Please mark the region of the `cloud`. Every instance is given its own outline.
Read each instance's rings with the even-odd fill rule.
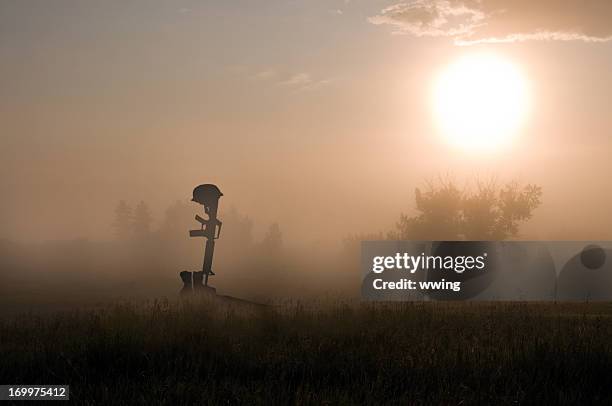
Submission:
[[[271,69],[267,69],[269,70],[265,70],[255,73],[253,76],[254,79],[259,80],[267,80],[272,78],[276,76],[276,71]]]
[[[341,5],[340,6],[340,7],[331,8],[327,11],[331,14],[337,16],[341,16],[344,14],[350,3],[350,0],[343,0]]]
[[[290,77],[289,79],[279,82],[280,85],[285,86],[301,86],[309,84],[313,81],[312,80],[309,74],[305,73],[299,73]]]
[[[302,72],[284,75],[279,71],[274,69],[252,70],[248,67],[243,65],[232,65],[227,68],[229,72],[242,76],[250,80],[270,84],[291,90],[296,92],[301,91],[314,90],[329,85],[337,80],[330,78],[315,78],[310,74],[306,72]]]
[[[285,80],[278,82],[278,85],[292,88],[298,91],[313,90],[324,86],[329,84],[334,81],[331,79],[313,79],[310,74],[302,72],[303,73],[297,73]]]
[[[427,0],[410,0],[392,5],[382,10],[379,14],[368,19],[370,23],[377,25],[391,25],[394,29],[394,33],[407,34],[419,37],[450,37],[460,46],[478,43],[512,42],[531,40],[579,40],[591,42],[612,41],[612,0]]]

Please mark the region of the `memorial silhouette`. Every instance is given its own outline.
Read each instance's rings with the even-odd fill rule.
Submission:
[[[222,223],[217,217],[218,206],[220,197],[223,195],[218,187],[212,184],[203,184],[196,187],[193,191],[193,195],[191,200],[203,206],[204,214],[208,216],[208,220],[196,214],[194,219],[199,222],[201,227],[199,230],[190,230],[189,237],[203,237],[206,239],[202,269],[203,270],[194,272],[186,271],[179,273],[184,285],[180,293],[190,293],[193,291],[201,291],[205,290],[214,293],[215,289],[208,285],[209,277],[215,275],[212,269],[213,258],[215,245],[215,240],[220,237]]]

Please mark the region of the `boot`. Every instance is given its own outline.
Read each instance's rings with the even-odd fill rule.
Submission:
[[[204,272],[193,272],[193,287],[195,290],[204,288],[203,281],[204,276]]]
[[[180,292],[181,295],[187,294],[191,294],[193,289],[192,274],[192,272],[186,271],[182,271],[184,272],[180,272],[180,277],[184,285],[183,286]]]

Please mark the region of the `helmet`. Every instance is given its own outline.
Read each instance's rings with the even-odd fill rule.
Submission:
[[[217,203],[219,198],[223,195],[217,186],[212,184],[204,184],[196,187],[193,191],[193,196],[192,200],[200,204],[207,206],[211,206]]]

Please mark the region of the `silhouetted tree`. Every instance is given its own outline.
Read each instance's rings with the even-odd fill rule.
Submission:
[[[132,229],[133,216],[131,207],[123,200],[121,200],[115,209],[115,219],[113,225],[114,230],[116,236],[120,239],[126,239],[130,236]]]
[[[182,201],[177,201],[165,211],[165,215],[160,229],[160,233],[164,238],[175,239],[183,239],[187,238],[187,233],[190,228],[197,228],[197,224],[194,219],[194,216],[197,212],[197,208]]]
[[[134,211],[134,215],[133,226],[134,234],[136,238],[143,238],[149,235],[151,227],[152,219],[148,205],[142,200],[136,207]]]
[[[542,189],[538,186],[529,184],[522,186],[517,182],[511,182],[499,188],[494,181],[486,182],[477,182],[476,191],[461,190],[450,180],[440,179],[437,185],[430,181],[425,192],[417,188],[415,192],[416,209],[419,213],[412,217],[402,214],[394,232],[389,233],[389,238],[394,239],[449,240],[501,240],[517,236],[520,223],[531,218],[533,210],[541,204]]]
[[[282,234],[279,227],[278,223],[273,223],[269,228],[264,237],[261,244],[264,252],[277,253],[282,249]]]

